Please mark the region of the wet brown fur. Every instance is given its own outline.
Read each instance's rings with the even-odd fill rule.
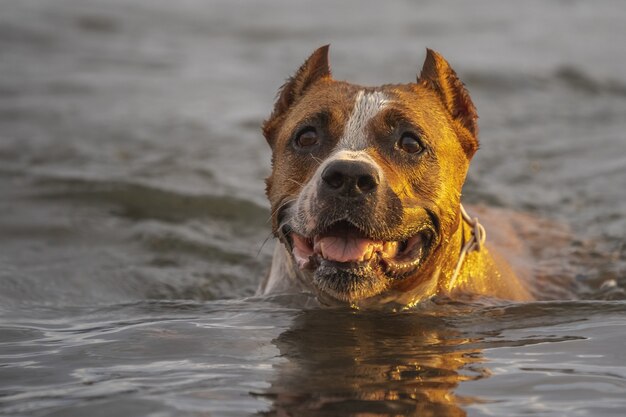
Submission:
[[[380,147],[370,146],[366,151],[383,169],[387,182],[395,194],[401,199],[404,208],[403,221],[407,224],[413,224],[433,213],[439,221],[438,237],[424,263],[415,275],[392,284],[385,290],[402,303],[408,303],[437,294],[471,293],[515,300],[529,300],[531,296],[507,265],[487,249],[472,253],[464,264],[456,284],[451,287],[450,280],[462,246],[470,236],[470,230],[462,220],[459,208],[462,188],[470,161],[479,146],[476,108],[463,84],[442,56],[432,50],[428,51],[418,82],[401,85],[387,85],[377,88],[393,98],[393,104],[376,115],[370,124],[374,137],[385,137],[394,118],[408,119],[422,130],[428,150],[417,164],[400,164],[391,160]],[[366,87],[333,80],[328,63],[328,45],[315,51],[296,73],[281,89],[272,114],[263,125],[263,132],[272,150],[272,172],[266,183],[266,192],[271,204],[273,230],[277,234],[279,209],[297,197],[302,187],[340,139],[353,107],[355,94]],[[292,152],[289,144],[295,132],[310,120],[318,120],[323,119],[323,135],[327,144],[318,155],[305,155]],[[386,238],[402,233],[399,229],[386,231]],[[415,296],[404,300],[402,293],[410,293]],[[345,299],[351,302],[360,300]]]

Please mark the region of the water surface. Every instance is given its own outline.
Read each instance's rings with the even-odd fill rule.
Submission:
[[[0,4],[0,414],[13,416],[130,415],[136,416],[347,415],[541,415],[622,416],[626,410],[626,111],[626,9],[620,1],[503,2],[333,2],[158,0],[22,0]],[[524,304],[480,305],[434,300],[413,311],[393,314],[319,308],[305,295],[254,298],[255,286],[268,269],[272,247],[263,179],[269,172],[269,150],[258,128],[271,109],[277,88],[315,47],[330,42],[334,76],[367,85],[414,80],[428,46],[445,55],[468,86],[480,114],[481,146],[472,166],[464,193],[464,201],[522,212],[557,226],[560,239],[536,229],[528,238],[535,249],[535,271],[547,301]]]

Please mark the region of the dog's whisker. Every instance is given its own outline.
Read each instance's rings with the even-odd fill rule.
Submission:
[[[288,178],[288,180],[302,187],[304,186],[304,184],[295,180],[291,178]]]
[[[293,199],[288,199],[283,202],[271,213],[269,217],[266,221],[266,224],[270,222],[274,216],[275,214],[276,216],[277,212],[287,205],[297,201],[297,198],[291,198]]]
[[[271,231],[266,238],[265,238],[257,252],[255,258],[258,258],[266,243],[273,237],[273,233]]]
[[[318,166],[322,164],[323,163],[323,159],[322,161],[321,159],[316,157],[311,154],[309,154],[314,161],[318,162]]]
[[[281,209],[287,205],[297,201],[297,198],[291,198],[293,199],[288,199],[286,200],[277,207],[272,214],[272,216],[274,215]]]

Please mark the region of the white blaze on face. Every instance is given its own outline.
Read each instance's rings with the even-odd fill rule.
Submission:
[[[343,136],[337,146],[337,150],[344,150],[359,151],[367,148],[367,135],[366,128],[370,121],[382,110],[386,107],[389,102],[387,96],[382,92],[377,91],[373,92],[365,92],[361,89],[357,94],[354,107],[349,119],[346,125]]]
[[[330,163],[339,160],[358,160],[366,162],[374,166],[378,170],[379,178],[384,179],[382,170],[366,150],[368,146],[368,135],[367,128],[372,119],[389,104],[390,100],[385,93],[378,91],[367,92],[360,90],[356,96],[354,106],[343,133],[333,152],[322,162],[312,177],[303,188],[295,205],[296,222],[301,227],[296,227],[306,234],[315,227],[317,221],[313,203],[316,201],[316,195],[321,179],[321,174]]]
[[[390,100],[386,94],[379,91],[367,92],[360,90],[357,94],[352,112],[345,126],[343,135],[336,146],[334,151],[324,162],[319,168],[315,176],[318,177],[325,167],[330,163],[337,160],[360,160],[374,166],[378,172],[379,178],[383,179],[383,172],[371,156],[367,153],[368,143],[368,135],[367,128],[372,119],[389,104]]]
[[[367,128],[371,120],[382,110],[387,106],[390,101],[384,93],[379,91],[367,92],[360,90],[357,94],[352,112],[346,124],[343,135],[337,144],[333,152],[318,168],[309,184],[315,186],[321,179],[321,174],[326,167],[331,163],[338,160],[360,160],[374,166],[378,170],[379,178],[383,179],[383,172],[375,161],[367,152],[368,143],[367,139],[368,135]]]

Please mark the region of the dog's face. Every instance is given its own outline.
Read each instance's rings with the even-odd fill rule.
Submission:
[[[273,230],[292,255],[303,275],[317,291],[336,300],[353,303],[394,290],[406,291],[429,279],[446,243],[458,226],[460,195],[470,159],[477,148],[475,109],[465,89],[445,60],[430,49],[418,83],[367,88],[331,79],[327,58],[328,46],[316,51],[283,87],[272,114],[262,128],[273,151],[272,173],[267,182],[267,193],[272,209]]]

